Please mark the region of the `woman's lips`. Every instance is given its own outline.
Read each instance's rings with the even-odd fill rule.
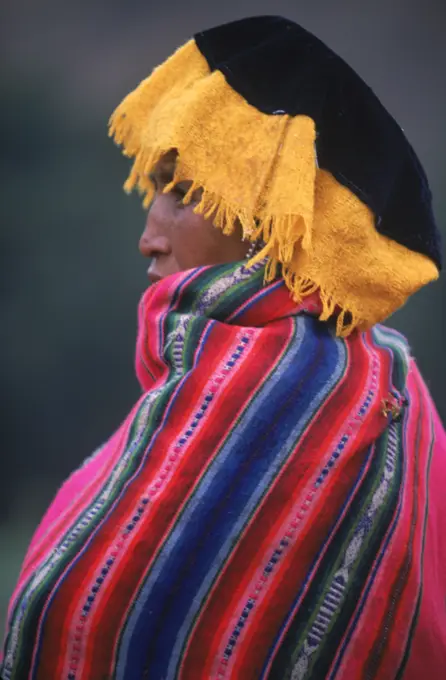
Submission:
[[[153,284],[159,281],[164,277],[149,268],[148,272],[147,272],[149,280],[152,284]]]

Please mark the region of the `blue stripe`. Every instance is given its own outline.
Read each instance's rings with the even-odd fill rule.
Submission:
[[[258,304],[261,299],[269,295],[278,288],[285,285],[282,279],[278,282],[270,284],[266,287],[261,288],[259,291],[246,301],[241,304],[228,318],[228,323],[234,324],[240,316],[245,314],[249,309]]]
[[[126,677],[140,677],[145,669],[146,659],[150,660],[149,677],[154,679],[174,676],[180,653],[195,615],[199,611],[216,575],[227,558],[246,522],[280,468],[285,463],[310,416],[315,413],[342,373],[346,358],[343,342],[333,338],[322,324],[306,317],[299,317],[296,321],[296,337],[278,369],[249,407],[201,482],[163,548],[148,576],[126,624],[118,654],[116,678],[122,680]]]

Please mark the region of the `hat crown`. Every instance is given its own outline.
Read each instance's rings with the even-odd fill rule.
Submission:
[[[210,69],[221,71],[230,86],[252,106],[269,115],[306,115],[314,120],[317,135],[316,148],[319,167],[328,171],[373,211],[376,230],[412,250],[427,256],[441,269],[441,241],[432,210],[432,200],[427,178],[419,160],[400,127],[372,91],[354,70],[319,39],[297,24],[281,16],[258,16],[240,20],[203,31],[193,36]]]

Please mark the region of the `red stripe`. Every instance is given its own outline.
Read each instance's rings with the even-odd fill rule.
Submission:
[[[171,484],[154,504],[146,521],[141,520],[141,531],[144,535],[144,541],[126,545],[126,555],[110,577],[108,589],[113,593],[113,598],[101,597],[99,606],[91,612],[89,644],[84,664],[98,678],[109,671],[116,633],[119,629],[117,622],[124,618],[129,602],[181,509],[189,494],[218,450],[223,439],[235,424],[240,409],[257,389],[259,380],[258,373],[251,370],[252,362],[257,361],[264,367],[262,377],[268,374],[268,362],[275,361],[286,343],[283,331],[262,331],[262,338],[250,351],[249,360],[241,361],[239,370],[229,377],[223,394],[212,403],[213,414],[204,420],[199,439],[192,441],[185,457],[175,473],[177,481]],[[215,325],[201,354],[200,365],[191,374],[188,380],[188,390],[180,392],[169,414],[169,421],[160,433],[139,477],[135,480],[109,518],[101,534],[95,537],[87,552],[74,567],[56,595],[45,629],[54,633],[45,637],[60,649],[65,649],[72,643],[74,610],[68,606],[74,592],[77,611],[83,606],[86,586],[92,584],[109,551],[117,529],[125,524],[134,511],[143,492],[157,476],[166,458],[166,452],[177,435],[190,421],[196,409],[196,400],[215,371],[224,354],[220,348],[225,348],[227,354],[230,335],[235,340],[240,329],[224,327],[224,341],[220,327]],[[45,673],[59,673],[61,668],[51,664],[45,668]],[[43,656],[52,656],[44,638]],[[284,324],[291,330],[290,320]]]
[[[446,435],[429,393],[421,378],[414,363],[412,369],[413,377],[421,387],[423,392],[422,400],[428,404],[434,427],[434,447],[429,479],[429,500],[423,566],[423,588],[421,604],[414,635],[410,646],[408,662],[404,674],[404,680],[415,680],[438,677],[439,669],[446,669],[446,631],[445,598],[440,595],[446,593],[446,547],[444,525],[446,510],[445,496],[446,482]]]
[[[416,428],[419,415],[419,404],[415,398],[411,403],[406,431],[405,468],[401,485],[402,505],[399,518],[395,530],[387,548],[359,619],[355,626],[347,651],[337,672],[338,677],[358,677],[366,672],[368,658],[371,670],[374,663],[373,649],[378,648],[386,623],[386,615],[391,605],[392,594],[396,593],[396,586],[399,576],[404,568],[414,509],[415,468],[415,452],[413,446],[416,436]],[[394,662],[397,668],[401,660],[401,649],[386,648],[385,654],[395,655]],[[407,620],[396,634],[407,633]],[[393,618],[389,625],[394,626]],[[370,566],[372,573],[374,564]]]
[[[290,458],[282,474],[277,477],[272,488],[264,499],[226,566],[212,592],[191,636],[181,675],[182,680],[197,677],[198,668],[202,669],[203,677],[212,677],[215,660],[235,613],[239,614],[245,603],[243,596],[249,583],[253,581],[257,566],[263,562],[266,554],[271,553],[278,528],[283,519],[283,507],[288,508],[298,500],[309,481],[320,468],[323,452],[327,452],[328,444],[344,433],[349,408],[360,400],[366,386],[364,380],[370,360],[369,353],[359,340],[352,344],[352,352],[349,374],[333,391],[324,407],[323,427],[317,418],[301,437],[298,448]],[[330,507],[323,510],[324,503],[314,510],[311,527],[307,525],[293,549],[289,551],[283,568],[285,574],[293,574],[292,579],[283,578],[259,610],[255,614],[255,623],[246,635],[242,650],[235,653],[234,678],[243,669],[243,678],[256,677],[287,613],[290,604],[345,498],[345,482],[355,477],[363,461],[362,453],[358,453],[338,471],[325,495],[330,497]],[[363,451],[386,424],[378,408],[381,395],[376,398],[376,413],[371,427],[366,429],[362,442],[355,441],[355,452]],[[350,372],[354,371],[358,378],[353,384]],[[206,662],[203,658],[203,650],[207,650]],[[388,363],[387,352],[382,359]],[[347,406],[343,409],[339,408],[340,403]]]
[[[382,660],[377,669],[376,678],[391,677],[396,674],[406,647],[411,623],[413,619],[421,585],[422,566],[421,562],[426,502],[427,500],[426,490],[429,455],[432,442],[431,419],[428,407],[429,402],[422,397],[419,386],[413,375],[409,375],[407,385],[411,394],[417,422],[412,431],[418,430],[415,436],[408,434],[404,447],[413,471],[413,480],[405,489],[405,493],[411,496],[411,522],[413,529],[411,540],[400,546],[406,561],[402,563],[405,571],[401,576],[399,592],[395,592],[395,587],[389,594],[390,603],[395,600],[395,609],[393,614],[387,640],[382,652]],[[418,444],[416,450],[414,444]]]

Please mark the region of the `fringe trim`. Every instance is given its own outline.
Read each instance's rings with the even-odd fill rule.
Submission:
[[[311,279],[299,275],[289,267],[282,267],[282,273],[285,283],[291,294],[293,299],[296,303],[300,303],[306,297],[319,290],[319,298],[322,306],[322,310],[319,316],[319,321],[327,321],[332,317],[336,319],[336,335],[339,337],[346,337],[352,333],[355,329],[364,330],[370,326],[370,322],[355,312],[353,306],[340,301],[321,284]]]
[[[257,215],[228,203],[224,198],[206,189],[206,181],[195,178],[182,202],[189,204],[195,191],[200,189],[202,193],[201,201],[193,208],[195,213],[201,214],[206,218],[211,218],[215,227],[221,229],[225,235],[232,234],[237,223],[242,226],[244,239],[252,241],[262,240],[266,245],[246,264],[250,267],[266,259],[264,282],[269,283],[276,279],[280,270],[292,298],[297,303],[307,296],[319,290],[322,309],[319,319],[325,321],[336,315],[336,336],[345,337],[355,330],[367,328],[371,324],[359,315],[352,306],[347,306],[322,285],[316,281],[300,275],[293,264],[295,254],[298,247],[307,252],[311,252],[311,226],[307,224],[303,216],[286,214],[281,216],[264,214]],[[148,208],[153,199],[154,188],[148,176],[162,156],[171,151],[173,147],[151,149],[141,148],[139,136],[118,107],[110,120],[109,136],[113,137],[117,144],[123,146],[124,155],[135,158],[130,174],[124,185],[125,192],[129,193],[136,188],[143,197],[143,207]],[[163,189],[164,193],[171,191],[178,182],[192,179],[184,176],[177,165],[172,182]],[[181,149],[177,150],[181,160]]]

